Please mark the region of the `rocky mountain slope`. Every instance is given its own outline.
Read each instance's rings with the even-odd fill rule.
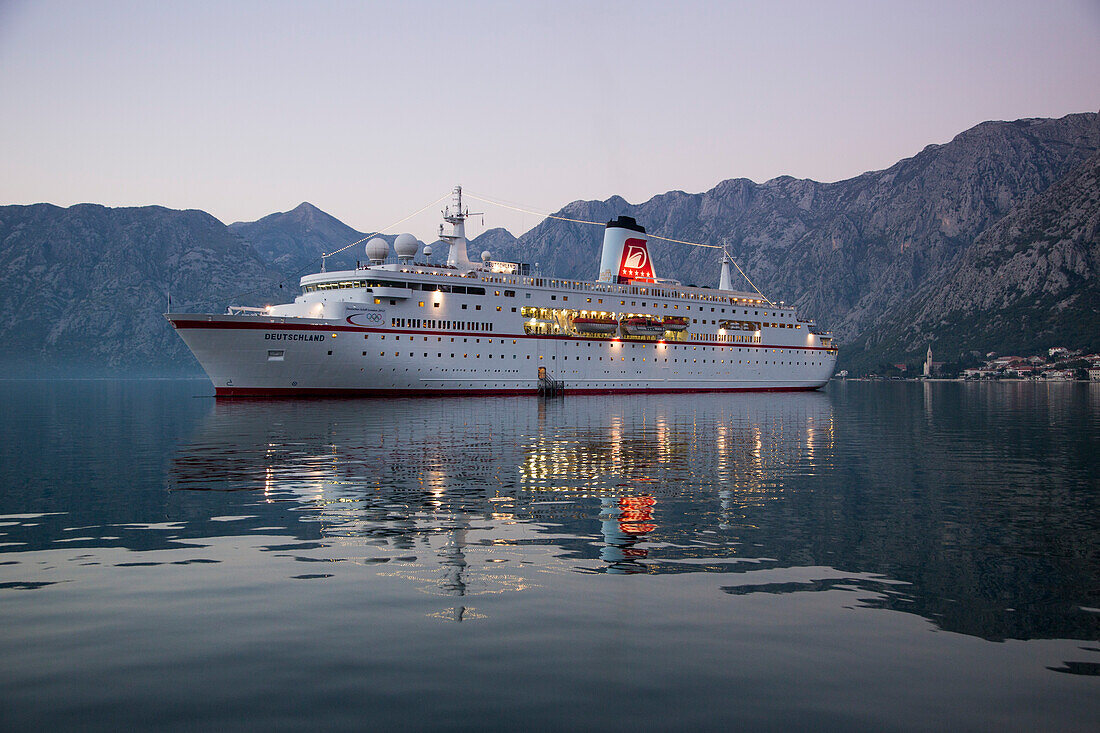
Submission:
[[[878,362],[918,361],[930,343],[938,360],[954,360],[970,351],[1031,354],[1054,345],[1090,351],[1100,350],[1100,154],[1085,162],[1042,193],[1015,207],[1008,215],[982,233],[952,266],[931,277],[905,306],[887,314],[849,347],[853,354],[866,354],[852,364],[874,369]]]
[[[229,300],[241,304],[270,302],[286,291],[279,289],[280,274],[267,264],[248,243],[230,232],[220,221],[201,211],[177,211],[160,207],[112,208],[88,204],[65,208],[41,204],[0,207],[0,309],[6,315],[0,329],[0,339],[7,345],[0,355],[3,372],[10,376],[41,376],[61,374],[201,373],[197,363],[163,317],[170,292],[174,309],[224,309]]]
[[[253,222],[237,222],[229,225],[229,229],[251,243],[263,259],[276,267],[296,285],[301,275],[319,271],[321,254],[335,251],[366,236],[308,202],[304,202],[290,211],[274,213]],[[327,260],[326,265],[329,270],[354,268],[356,260],[365,260],[363,246],[356,246]],[[386,239],[393,243],[391,236]]]
[[[479,259],[482,251],[489,251],[494,259],[500,260],[503,255],[515,253],[517,238],[504,228],[492,228],[475,237],[469,244],[468,253],[471,259]],[[441,246],[437,248],[443,256],[438,258],[438,253],[433,253],[433,260],[445,261],[446,255],[446,248]]]
[[[831,184],[783,177],[760,184],[744,179],[730,179],[701,194],[672,191],[635,206],[616,196],[604,201],[576,201],[557,212],[564,217],[602,222],[620,214],[633,215],[648,231],[674,238],[725,245],[750,277],[769,297],[793,303],[849,342],[907,301],[925,281],[949,267],[977,236],[1021,202],[1041,192],[1100,149],[1100,122],[1096,113],[1081,113],[1059,118],[982,123],[942,145],[933,145],[889,168]],[[540,263],[544,272],[584,278],[595,277],[602,228],[547,219],[499,255]],[[656,242],[651,249],[661,275],[700,285],[715,285],[719,273],[714,251]]]

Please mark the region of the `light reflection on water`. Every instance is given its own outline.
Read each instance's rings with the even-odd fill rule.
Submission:
[[[3,388],[9,417],[0,419],[0,608],[9,616],[0,649],[22,671],[0,674],[0,697],[21,702],[24,723],[117,720],[173,726],[196,722],[184,699],[227,694],[192,673],[220,663],[254,678],[272,672],[298,690],[282,697],[276,684],[241,690],[209,724],[254,721],[261,708],[281,723],[355,684],[371,688],[343,712],[302,719],[326,727],[359,727],[367,721],[434,727],[512,727],[534,714],[549,725],[716,727],[736,707],[746,721],[780,727],[812,717],[831,725],[1021,727],[1037,721],[1086,728],[1097,712],[1100,624],[1099,389],[1083,385],[833,384],[826,393],[605,398],[219,402],[194,398],[202,383],[74,383]],[[159,670],[181,709],[159,720],[125,680],[146,666]],[[612,695],[649,695],[624,712],[587,695],[601,685]],[[530,698],[524,706],[502,711],[486,691],[491,683]],[[117,682],[109,695],[87,695],[76,679],[95,673]],[[869,709],[857,691],[877,684],[893,703]],[[625,675],[601,656],[608,639],[633,671]],[[921,695],[960,699],[934,714],[920,706]],[[48,710],[32,702],[43,688],[66,702]],[[1023,710],[999,697],[1026,694],[1043,702]],[[89,649],[83,623],[96,626],[102,649]],[[70,660],[60,670],[41,661],[41,651]],[[1005,676],[996,695],[988,690],[995,666]],[[195,627],[190,613],[209,614],[217,623]],[[1006,640],[1046,645],[1022,654]],[[908,676],[892,688],[884,682],[903,668]],[[563,695],[575,701],[573,708],[553,708]],[[417,714],[400,706],[412,695]],[[369,662],[352,650],[372,649]]]
[[[468,567],[464,557],[465,535],[471,522],[481,520],[526,528],[526,539],[501,542],[542,542],[544,533],[566,530],[577,557],[603,559],[585,569],[618,573],[660,572],[664,562],[686,557],[736,557],[740,553],[734,536],[748,508],[780,496],[787,475],[818,473],[832,454],[832,410],[826,396],[813,394],[775,397],[746,396],[735,404],[693,405],[680,401],[614,400],[503,403],[493,400],[431,402],[411,400],[372,404],[368,415],[360,403],[217,403],[193,439],[175,453],[168,485],[175,491],[262,491],[266,501],[297,501],[309,513],[298,521],[316,523],[320,537],[348,548],[363,540],[376,552],[406,553],[422,548],[448,569],[448,586],[463,590]],[[505,422],[494,413],[504,406],[512,413]]]

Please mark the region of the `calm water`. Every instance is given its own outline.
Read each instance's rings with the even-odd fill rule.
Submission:
[[[208,382],[0,383],[0,727],[13,730],[160,728],[165,729],[791,729],[1096,729],[1100,708],[1100,385],[833,383],[823,394],[619,397],[214,403]]]

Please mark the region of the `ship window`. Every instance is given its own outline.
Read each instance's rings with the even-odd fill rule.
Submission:
[[[268,357],[269,361],[280,361],[284,360],[285,350],[268,350]]]
[[[513,290],[505,290],[504,293],[505,297],[515,297],[515,291]]]
[[[461,307],[461,309],[467,309],[467,304],[462,304]]]

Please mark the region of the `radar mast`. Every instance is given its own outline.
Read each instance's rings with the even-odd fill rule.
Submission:
[[[459,185],[454,187],[451,205],[447,206],[443,212],[443,219],[451,226],[451,232],[448,234],[444,232],[444,225],[440,225],[439,238],[449,244],[449,250],[447,260],[448,265],[473,269],[475,265],[469,261],[466,246],[467,242],[464,225],[466,220],[470,215],[468,209],[463,209],[462,198],[462,187]]]

